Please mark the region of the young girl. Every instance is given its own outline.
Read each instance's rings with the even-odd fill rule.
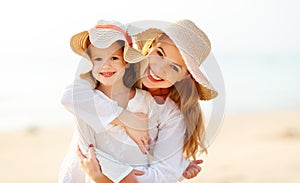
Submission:
[[[74,36],[71,42],[71,46],[76,53],[80,52],[81,55],[86,53],[78,51],[78,45],[86,47],[87,51],[85,56],[89,58],[93,64],[93,71],[81,76],[85,79],[89,80],[96,88],[94,95],[102,99],[95,101],[95,106],[89,109],[87,113],[82,112],[80,108],[86,108],[85,101],[89,99],[82,96],[82,90],[76,90],[76,84],[69,88],[64,95],[63,100],[63,104],[72,112],[76,115],[76,129],[79,137],[78,142],[81,150],[87,155],[87,150],[88,144],[94,144],[96,148],[96,155],[101,164],[102,172],[114,182],[118,182],[133,170],[133,167],[141,169],[152,163],[150,159],[154,154],[154,146],[157,140],[160,120],[158,114],[166,112],[171,116],[173,115],[172,122],[173,123],[170,133],[179,130],[178,137],[174,138],[174,145],[171,145],[171,150],[179,150],[183,140],[182,136],[184,131],[184,124],[180,122],[183,117],[176,112],[170,111],[173,107],[173,103],[168,104],[171,108],[164,105],[157,105],[151,96],[146,91],[130,88],[135,80],[127,78],[133,78],[134,72],[130,72],[134,67],[123,61],[123,54],[129,63],[140,61],[136,58],[143,58],[128,47],[130,41],[117,26],[102,23],[97,25],[96,27],[88,32],[80,33]],[[150,143],[148,155],[143,154],[128,135],[132,134],[129,129],[141,124],[135,123],[129,127],[122,121],[115,120],[111,123],[107,123],[115,118],[113,117],[103,118],[110,109],[110,106],[104,106],[102,100],[116,104],[109,98],[113,98],[119,105],[133,112],[142,112],[148,115],[149,139],[142,137],[137,139],[144,139],[142,145]],[[74,174],[72,171],[77,164],[71,161],[66,159],[67,168],[62,169],[60,181],[67,182],[78,180],[83,177],[81,172]],[[149,170],[145,173],[153,179],[162,180],[167,172],[156,173],[164,168],[165,165],[158,165],[154,170]],[[182,173],[188,162],[182,158],[178,158],[182,160],[176,163],[176,167],[180,167],[180,174]],[[116,108],[112,108],[113,115],[119,116],[123,111]],[[101,112],[97,111],[98,105],[102,108]],[[162,154],[156,151],[155,157]],[[122,43],[126,44],[122,51]],[[166,164],[169,168],[173,164]],[[139,125],[139,129],[144,128]],[[136,130],[132,130],[134,135]],[[129,84],[125,83],[130,80]],[[123,39],[119,38],[123,36]],[[69,100],[71,95],[71,101]]]

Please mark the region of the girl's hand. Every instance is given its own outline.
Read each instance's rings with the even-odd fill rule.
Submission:
[[[140,119],[145,121],[145,124],[138,126],[143,126],[143,128],[141,129],[125,126],[125,129],[127,133],[134,142],[138,145],[140,149],[143,154],[147,154],[147,151],[149,151],[149,138],[148,125],[147,118],[148,118],[146,114],[142,113],[134,113],[135,116]]]
[[[97,183],[114,183],[109,179],[102,173],[101,168],[95,154],[94,147],[91,143],[88,153],[89,157],[87,157],[84,155],[82,153],[79,147],[79,145],[77,149],[77,155],[79,159],[81,168],[82,168],[89,177]]]
[[[203,163],[203,160],[193,160],[188,166],[185,170],[182,175],[187,179],[190,179],[196,177],[199,172],[201,171],[201,167],[197,164],[199,164]]]

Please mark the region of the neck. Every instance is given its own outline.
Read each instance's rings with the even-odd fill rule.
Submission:
[[[123,82],[123,80],[118,81],[120,82],[114,83],[114,85],[104,85],[100,83],[98,87],[96,88],[101,91],[107,96],[110,98],[114,97],[112,96],[120,95],[126,93],[128,93],[130,89],[125,86]]]
[[[144,89],[151,93],[152,97],[153,96],[157,103],[161,104],[164,103],[164,102],[169,94],[169,88],[146,88]]]
[[[120,107],[126,108],[127,105],[129,100],[131,97],[132,92],[130,88],[128,88],[124,85],[123,80],[119,80],[121,81],[116,83],[113,85],[109,85],[111,86],[104,85],[100,83],[97,89],[101,91],[107,96],[118,103]]]

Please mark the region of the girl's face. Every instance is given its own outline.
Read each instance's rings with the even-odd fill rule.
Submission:
[[[117,82],[122,80],[123,77],[125,72],[126,65],[127,65],[123,58],[123,52],[122,48],[119,43],[116,42],[107,48],[102,49],[94,47],[93,45],[90,45],[88,49],[89,49],[89,54],[93,64],[92,73],[94,78],[98,81],[105,86],[111,86]]]
[[[175,82],[180,81],[185,78],[188,73],[187,68],[177,48],[171,40],[167,37],[164,37],[153,43],[152,47],[149,52],[148,56],[149,62],[149,67],[145,72],[142,81],[143,85],[149,88],[168,88],[174,84]]]

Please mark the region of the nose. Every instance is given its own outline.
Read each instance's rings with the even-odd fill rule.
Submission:
[[[102,66],[103,68],[107,68],[111,67],[111,63],[112,63],[110,59],[105,59],[103,65]]]
[[[161,75],[165,74],[167,70],[167,63],[161,59],[153,57],[151,58],[149,58],[149,64],[151,68],[156,74]]]

